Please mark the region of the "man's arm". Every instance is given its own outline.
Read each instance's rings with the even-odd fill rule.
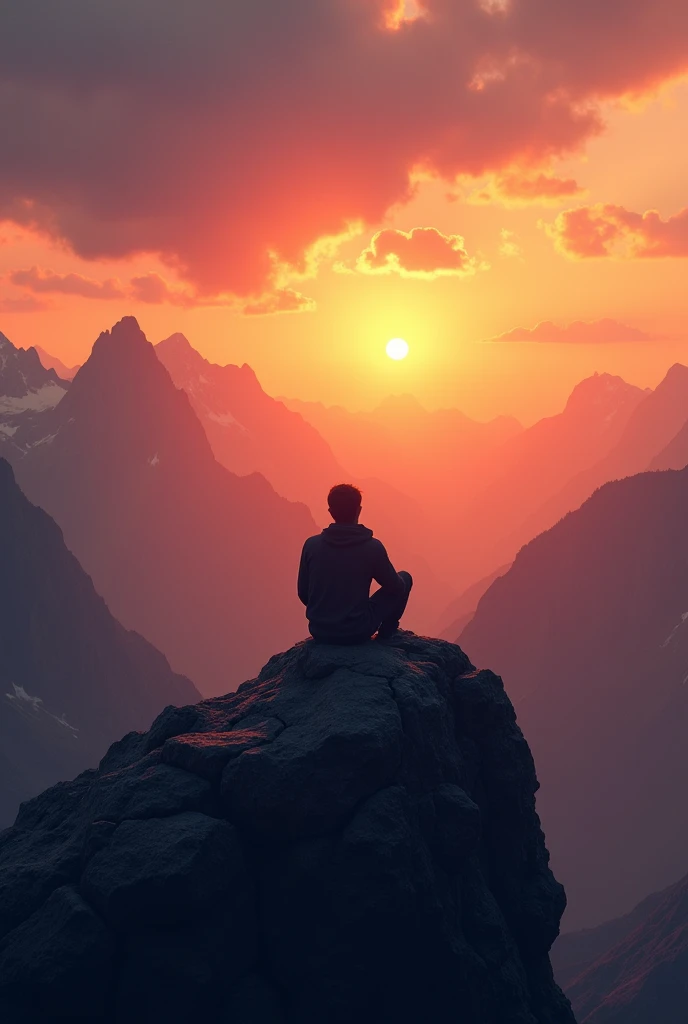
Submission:
[[[373,567],[373,577],[380,586],[391,594],[395,593],[400,594],[404,591],[404,584],[402,580],[398,575],[391,562],[383,544],[378,541],[376,547],[377,548]]]
[[[304,545],[301,556],[298,574],[297,589],[299,600],[306,606],[308,602],[309,586],[309,577],[306,553],[306,545]]]

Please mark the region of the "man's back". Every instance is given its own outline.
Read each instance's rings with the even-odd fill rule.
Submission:
[[[377,627],[368,598],[373,579],[393,593],[403,592],[404,588],[390,561],[383,544],[374,537],[371,529],[357,523],[338,523],[334,522],[319,534],[308,539],[304,545],[299,572],[298,593],[306,608],[311,634],[316,638],[345,640],[370,636]]]

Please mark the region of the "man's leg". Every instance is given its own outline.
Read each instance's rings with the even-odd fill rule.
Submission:
[[[391,594],[382,587],[370,596],[370,604],[373,620],[379,636],[389,636],[399,628],[399,621],[406,607],[413,583],[410,573],[401,570],[398,574],[404,583],[405,587],[403,594]]]

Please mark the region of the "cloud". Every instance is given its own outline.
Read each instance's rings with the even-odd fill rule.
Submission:
[[[523,250],[517,239],[516,233],[506,228],[501,230],[500,235],[499,255],[505,258],[515,258],[520,259],[523,255]]]
[[[24,295],[26,296],[0,298],[0,312],[9,314],[16,313],[32,313],[42,311],[50,308],[48,303],[31,295]]]
[[[516,328],[489,340],[493,342],[527,342],[581,344],[602,344],[648,342],[658,340],[658,336],[652,335],[609,318],[594,321],[576,321],[564,326],[560,326],[551,321],[544,321],[531,328]]]
[[[464,247],[464,239],[459,235],[445,235],[433,227],[419,227],[407,232],[396,229],[385,229],[377,232],[358,258],[355,265],[359,272],[371,274],[387,274],[396,273],[408,278],[433,279],[442,276],[465,276],[476,272],[478,262],[468,255]]]
[[[109,301],[124,299],[155,305],[168,304],[186,308],[201,306],[236,306],[236,301],[230,296],[211,297],[199,295],[189,288],[173,286],[155,271],[131,278],[128,284],[124,284],[117,279],[111,278],[104,281],[97,281],[75,273],[60,274],[48,269],[34,266],[28,269],[10,271],[6,278],[14,285],[35,294],[60,294]],[[12,301],[27,303],[28,310],[29,297]]]
[[[391,208],[411,197],[415,171],[454,182],[459,175],[483,177],[515,168],[541,166],[580,147],[602,127],[602,102],[630,94],[642,94],[688,70],[688,24],[684,4],[673,0],[607,0],[603,3],[541,0],[422,0],[416,20],[399,20],[397,0],[253,0],[246,4],[199,0],[153,0],[26,0],[2,6],[0,17],[0,121],[3,126],[3,156],[0,165],[0,218],[37,230],[89,260],[155,253],[202,294],[252,295],[275,288],[274,263],[301,264],[305,253],[320,237],[340,234],[350,223],[379,224]]]
[[[640,214],[612,204],[599,204],[563,211],[547,229],[559,250],[568,256],[578,259],[608,257],[620,259],[636,259],[688,257],[688,206],[664,221],[653,209]]]
[[[149,272],[143,275],[130,278],[130,296],[135,301],[151,304],[169,304],[186,308],[190,308],[202,305],[226,305],[231,304],[231,300],[211,299],[200,297],[187,289],[173,287],[160,275],[155,272]]]
[[[506,206],[513,206],[561,204],[563,200],[579,195],[585,191],[573,178],[565,179],[543,171],[534,173],[511,170],[492,177],[487,184],[470,194],[468,198],[471,203],[499,203]]]
[[[119,281],[111,278],[102,282],[96,281],[75,273],[60,274],[34,266],[28,269],[11,271],[8,277],[12,284],[38,294],[61,294],[77,296],[85,298],[110,300],[123,298],[125,293]]]
[[[246,303],[242,308],[243,315],[265,315],[281,313],[314,311],[316,307],[315,301],[293,289],[287,288],[281,288],[265,294]]]

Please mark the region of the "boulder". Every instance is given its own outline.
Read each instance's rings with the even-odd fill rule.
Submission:
[[[390,641],[342,648],[303,643],[271,659],[259,675],[232,694],[162,713],[147,734],[131,734],[111,748],[98,771],[23,805],[17,827],[0,836],[0,866],[13,884],[0,886],[0,923],[6,922],[0,970],[0,1014],[14,1005],[19,967],[33,940],[41,951],[36,921],[53,919],[53,902],[69,892],[93,926],[93,951],[68,943],[54,948],[56,993],[80,956],[86,973],[93,957],[101,957],[95,976],[112,969],[106,1004],[93,1002],[93,1024],[206,1021],[221,1024],[419,1024],[575,1024],[570,1005],[554,983],[548,955],[566,902],[562,888],[553,877],[535,805],[537,782],[532,758],[499,677],[473,667],[458,646],[401,632]],[[51,1024],[51,1014],[30,1005],[21,1024]],[[79,1019],[82,1003],[75,1001],[59,1020]]]
[[[108,1009],[107,1002],[113,979],[115,950],[115,938],[97,915],[72,887],[65,886],[55,890],[39,910],[6,936],[0,945],[0,1005],[3,1009],[3,1024],[22,1024],[30,1020],[52,1020],[103,1019]]]

